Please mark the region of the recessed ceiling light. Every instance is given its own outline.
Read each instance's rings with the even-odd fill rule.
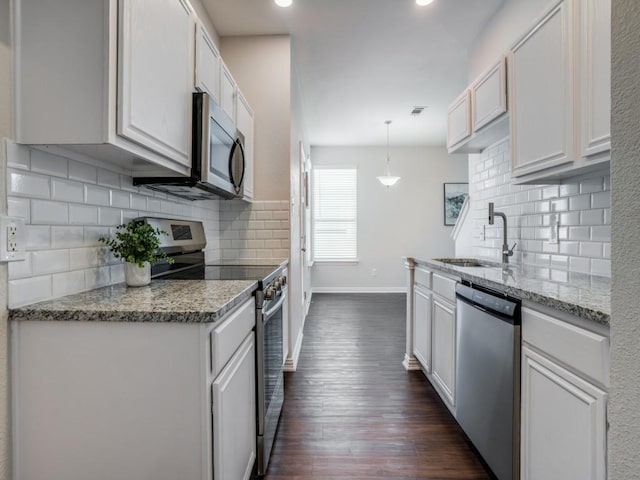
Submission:
[[[278,6],[283,7],[288,7],[292,5],[292,0],[275,0],[275,2]],[[422,1],[424,0],[420,0]],[[433,0],[429,0],[431,1]]]
[[[433,0],[416,0],[416,4],[420,6],[424,6],[429,4],[433,2]]]

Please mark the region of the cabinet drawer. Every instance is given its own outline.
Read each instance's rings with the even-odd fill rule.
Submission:
[[[253,297],[229,315],[219,326],[215,327],[211,333],[211,369],[213,377],[215,378],[232,356],[255,325],[255,301]]]
[[[433,291],[454,304],[456,299],[455,290],[456,280],[445,277],[435,273],[433,275]]]
[[[428,289],[431,289],[431,275],[432,275],[431,271],[424,269],[425,268],[416,267],[415,272],[415,283],[420,285]]]
[[[573,325],[540,312],[527,308],[522,308],[522,337],[524,341],[563,363],[578,373],[591,379],[608,388],[609,384],[609,339],[603,336]]]

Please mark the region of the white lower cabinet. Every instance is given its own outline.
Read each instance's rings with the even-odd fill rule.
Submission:
[[[250,298],[216,323],[64,321],[11,321],[13,480],[109,480],[116,479],[139,480],[248,480],[253,468],[256,453],[255,344],[253,329],[255,325],[255,300]]]
[[[413,352],[416,358],[422,365],[427,372],[431,372],[431,353],[432,335],[431,312],[432,301],[430,292],[415,285],[414,290],[414,333]]]
[[[433,333],[432,372],[433,379],[437,384],[451,406],[455,406],[455,380],[456,358],[456,326],[455,307],[448,302],[442,299],[437,295],[433,295],[432,312]]]
[[[255,374],[255,342],[253,331],[246,339],[226,366],[212,384],[212,415],[214,479],[249,480],[256,457],[256,433]]]
[[[447,407],[454,413],[455,409],[456,334],[455,286],[459,279],[431,271],[420,265],[415,268],[414,283],[411,287],[413,294],[412,309],[408,313],[407,322],[411,322],[411,338],[413,365],[410,360],[407,364],[421,368]]]
[[[523,332],[521,392],[521,480],[562,480],[569,479],[592,480],[607,480],[606,468],[607,432],[608,338],[534,310],[523,308]]]

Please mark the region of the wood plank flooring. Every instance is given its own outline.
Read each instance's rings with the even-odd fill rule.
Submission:
[[[305,327],[303,345],[297,372],[286,374],[285,383],[286,400],[266,480],[359,480],[390,479],[405,480],[430,479],[486,480],[490,478],[476,455],[468,445],[461,430],[421,372],[407,372],[401,364],[404,354],[405,320],[405,294],[315,294]]]

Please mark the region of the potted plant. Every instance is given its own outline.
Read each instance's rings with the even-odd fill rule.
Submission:
[[[135,287],[148,285],[151,280],[151,273],[150,269],[151,263],[155,263],[161,260],[165,260],[169,263],[174,263],[172,259],[162,252],[157,252],[160,244],[160,235],[168,235],[163,231],[146,223],[132,220],[129,223],[117,226],[116,239],[100,237],[99,241],[109,246],[115,257],[125,260],[125,279],[128,286]]]

